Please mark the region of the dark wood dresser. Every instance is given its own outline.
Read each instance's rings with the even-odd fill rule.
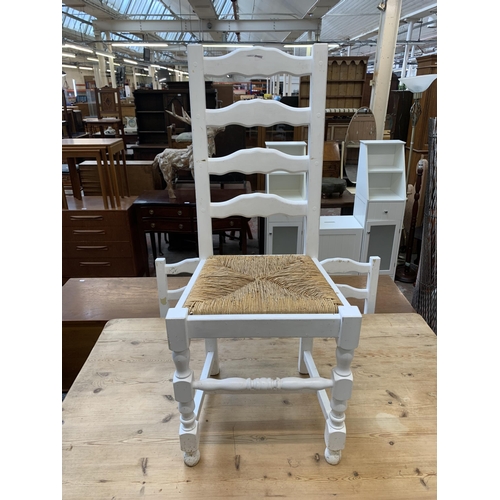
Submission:
[[[128,277],[143,276],[145,271],[144,261],[141,257],[136,219],[133,210],[134,197],[121,198],[121,208],[111,209],[104,209],[101,196],[86,196],[82,201],[76,200],[72,197],[68,197],[68,209],[62,209],[62,272],[63,278],[77,277]]]

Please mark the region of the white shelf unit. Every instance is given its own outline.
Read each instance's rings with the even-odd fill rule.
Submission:
[[[398,140],[375,140],[371,141],[360,141],[360,152],[356,188],[356,195],[367,201],[405,201],[406,195],[404,143]]]
[[[301,253],[304,251],[303,242],[304,218],[287,216],[281,214],[277,214],[267,218],[266,223],[265,254]],[[305,173],[291,173],[279,171],[266,175],[266,193],[274,194],[290,200],[299,201],[306,199],[306,178]],[[266,141],[266,147],[279,150],[284,153],[298,156],[306,154],[307,143],[303,141]]]
[[[360,150],[355,200],[353,215],[363,227],[363,233],[360,260],[367,262],[370,256],[378,255],[381,259],[380,274],[388,274],[394,279],[397,261],[406,200],[405,163],[404,151],[405,142],[397,140],[374,140],[372,141],[360,141]]]
[[[275,194],[288,199],[297,201],[304,200],[306,197],[305,173],[293,174],[285,172],[275,172],[267,176],[267,185],[266,192]]]

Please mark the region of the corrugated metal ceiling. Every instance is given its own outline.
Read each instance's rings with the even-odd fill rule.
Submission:
[[[66,0],[62,7],[62,30],[63,42],[83,44],[94,49],[99,38],[105,42],[135,40],[178,42],[230,42],[274,44],[291,43],[305,43],[312,40],[339,44],[338,48],[331,51],[331,55],[365,55],[374,58],[382,12],[377,6],[394,0],[272,0],[214,0]],[[409,38],[414,57],[437,51],[437,2],[430,0],[403,0],[395,61],[401,62]],[[181,64],[184,58],[182,47],[171,46],[167,49],[152,52],[155,61],[166,64],[170,63]],[[306,21],[319,27],[314,30],[305,30],[300,26],[292,31],[280,31],[285,20],[291,22]],[[114,55],[141,59],[142,50],[113,48]],[[160,29],[149,30],[146,24],[151,21],[161,21]],[[124,25],[129,31],[114,29],[118,21],[133,23]],[[236,32],[230,29],[243,26],[249,30]],[[111,28],[102,33],[99,25]],[[407,34],[410,26],[412,30],[411,37]],[[263,31],[257,31],[260,25]]]

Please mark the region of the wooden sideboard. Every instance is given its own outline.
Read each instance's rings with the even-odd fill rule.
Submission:
[[[77,277],[127,277],[142,276],[145,271],[144,262],[141,258],[136,220],[133,211],[133,205],[134,197],[125,197],[121,199],[121,207],[113,209],[104,209],[101,196],[86,196],[80,201],[68,196],[68,209],[62,209],[62,272],[63,278]]]
[[[146,238],[148,233],[152,239],[151,246],[153,250],[153,258],[156,258],[154,236],[158,233],[164,233],[185,235],[197,233],[196,205],[194,183],[188,184],[179,184],[175,187],[176,199],[170,199],[166,190],[145,191],[135,199],[134,204],[140,238],[142,260],[146,266],[146,274],[149,274],[148,261],[148,252]],[[221,236],[227,231],[240,231],[242,253],[246,255],[247,247],[246,235],[247,231],[247,219],[240,216],[235,216],[222,219],[212,219],[212,229],[214,234],[219,234],[219,253],[223,253]],[[247,181],[233,184],[225,184],[223,189],[219,184],[213,184],[211,190],[212,201],[216,202],[225,201],[244,193],[249,192],[250,187]]]

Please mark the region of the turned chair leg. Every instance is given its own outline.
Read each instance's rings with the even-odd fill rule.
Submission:
[[[299,351],[298,366],[298,370],[300,374],[304,375],[308,375],[309,373],[304,360],[304,352],[309,350],[312,354],[313,346],[313,338],[300,338]]]
[[[195,408],[193,382],[194,372],[189,368],[190,354],[190,350],[186,349],[185,351],[173,352],[173,359],[176,369],[173,382],[175,399],[178,403],[180,415],[180,428],[179,433],[181,450],[184,451],[184,460],[185,464],[191,467],[196,465],[200,461],[199,442],[199,427],[196,419]]]
[[[327,419],[325,429],[325,441],[326,445],[325,454],[325,458],[328,463],[332,465],[338,464],[341,458],[341,451],[345,446],[346,437],[345,416],[345,412],[347,408],[347,402],[350,398],[352,393],[353,381],[352,373],[350,368],[354,353],[354,349],[348,350],[337,347],[336,352],[337,363],[335,367],[332,371],[333,386],[331,400],[331,410]]]

